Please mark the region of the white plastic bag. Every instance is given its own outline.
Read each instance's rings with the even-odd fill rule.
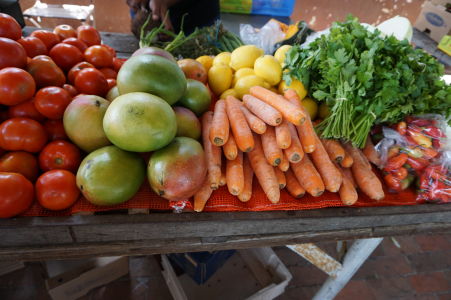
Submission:
[[[280,28],[279,24],[274,20],[269,20],[264,26],[259,29],[254,27],[249,24],[240,24],[240,37],[245,44],[251,44],[256,46],[264,50],[265,54],[272,54],[275,49],[275,44],[279,42],[284,39],[285,35]]]

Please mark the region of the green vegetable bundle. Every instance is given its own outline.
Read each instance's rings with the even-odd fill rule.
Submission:
[[[371,32],[361,25],[357,18],[349,17],[344,23],[334,23],[328,35],[323,35],[310,44],[307,48],[302,49],[297,44],[287,53],[284,79],[288,81],[293,77],[304,83],[310,95],[320,101],[325,101],[330,109],[330,115],[316,127],[324,138],[339,138],[351,141],[355,146],[363,147],[371,127],[377,123],[394,123],[409,115],[418,115],[426,113],[435,113],[442,114],[449,120],[451,113],[451,88],[441,78],[443,74],[443,67],[436,59],[419,49],[413,49],[407,40],[401,41],[392,36],[383,38],[378,30]]]
[[[177,34],[164,29],[162,24],[161,26],[154,28],[148,32],[144,32],[149,18],[141,28],[140,47],[150,46],[154,46],[162,48],[170,52],[176,57],[189,58],[196,58],[203,55],[215,55],[225,51],[230,52],[243,45],[243,43],[240,38],[233,33],[226,30],[220,21],[218,21],[213,25],[208,27],[198,28],[192,33],[186,36],[182,30]],[[161,41],[158,37],[163,34],[169,37],[169,41]],[[183,29],[183,20],[181,26]]]

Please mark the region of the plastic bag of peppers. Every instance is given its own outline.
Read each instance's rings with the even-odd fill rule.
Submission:
[[[437,115],[426,115],[419,117],[407,117],[405,120],[393,125],[389,128],[387,127],[382,128],[383,138],[377,145],[376,148],[381,156],[383,163],[382,168],[384,175],[384,180],[391,192],[400,192],[415,183],[418,190],[417,202],[423,202],[446,203],[451,202],[451,152],[445,152],[443,146],[446,142],[445,130],[446,124],[441,116]]]

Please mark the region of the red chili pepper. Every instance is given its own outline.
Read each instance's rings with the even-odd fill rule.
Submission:
[[[397,192],[401,191],[401,180],[395,177],[391,174],[387,174],[389,175],[384,176],[384,180],[389,188],[391,190]]]
[[[431,120],[425,119],[416,118],[414,119],[407,123],[409,123],[410,126],[410,124],[415,125],[420,127],[427,126],[432,124]]]
[[[406,134],[407,125],[406,122],[403,121],[396,124],[396,128],[395,129],[399,134],[404,135]]]
[[[443,132],[438,128],[434,126],[428,126],[423,129],[423,133],[430,137],[435,138],[441,138],[445,136]]]
[[[426,159],[431,159],[437,156],[438,154],[438,152],[431,147],[432,148],[429,148],[421,147],[422,157]]]
[[[438,139],[434,139],[433,138],[432,143],[433,148],[437,149],[441,149],[442,145],[441,141]]]
[[[407,135],[413,140],[416,145],[419,145],[425,147],[431,147],[432,145],[432,143],[431,138],[428,137],[419,132],[417,132],[411,129],[407,129]]]
[[[429,165],[429,161],[423,158],[416,158],[408,157],[407,160],[407,165],[408,163],[411,167],[413,169],[416,171],[420,171],[427,167]]]
[[[401,180],[405,179],[407,177],[408,173],[407,169],[403,167],[400,167],[400,168],[393,170],[390,172],[394,175],[393,176]]]
[[[420,183],[419,188],[424,191],[428,190],[429,189],[430,181],[429,176],[425,173],[423,173],[420,177]]]
[[[405,164],[409,157],[406,153],[401,153],[389,159],[384,167],[384,170],[387,171],[392,171],[401,167]]]

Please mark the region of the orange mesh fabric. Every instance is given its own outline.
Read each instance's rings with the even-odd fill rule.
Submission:
[[[302,210],[315,209],[329,207],[340,207],[344,206],[340,200],[338,194],[327,192],[319,197],[314,197],[307,195],[300,199],[296,199],[289,195],[285,190],[281,191],[281,198],[279,203],[273,204],[266,197],[258,182],[254,179],[253,192],[253,196],[248,202],[244,203],[240,201],[229,193],[226,187],[222,187],[213,193],[206,205],[204,211],[259,211],[282,210]],[[33,206],[22,215],[27,216],[66,216],[81,212],[94,212],[115,210],[141,208],[155,210],[172,210],[168,201],[156,195],[150,188],[147,181],[132,199],[125,203],[114,206],[97,206],[93,205],[83,198],[76,202],[71,208],[64,211],[54,212],[45,209],[35,202]],[[386,196],[384,200],[376,202],[361,194],[358,201],[353,207],[378,206],[411,205],[416,204],[415,200],[416,194],[411,188],[401,193],[395,194],[391,194],[386,191]],[[193,210],[192,202],[191,201],[186,205],[186,210]]]

